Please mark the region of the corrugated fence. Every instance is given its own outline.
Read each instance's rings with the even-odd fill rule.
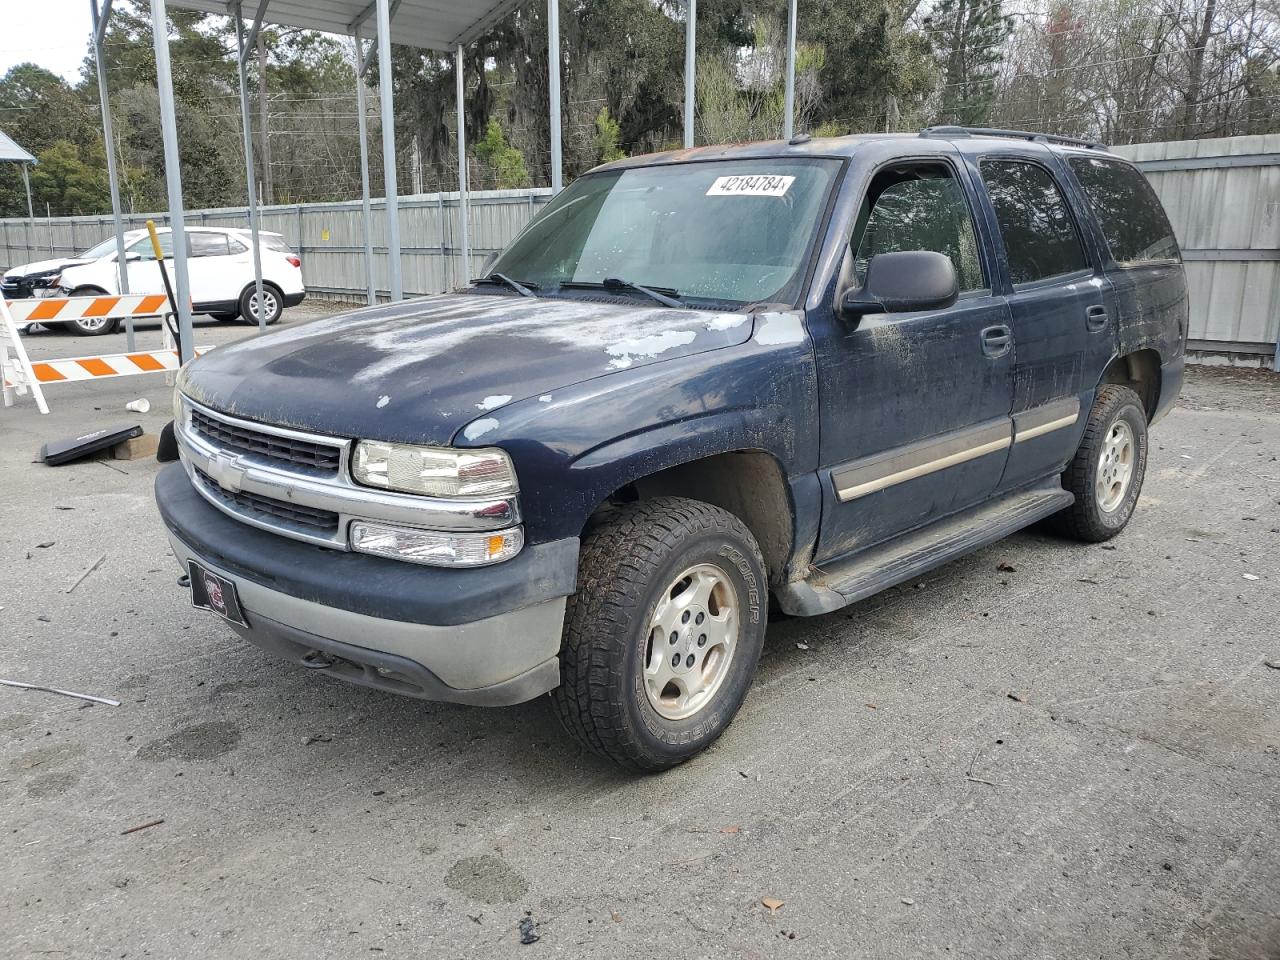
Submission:
[[[1134,162],[1149,178],[1166,209],[1183,252],[1191,301],[1190,348],[1202,351],[1238,355],[1273,356],[1280,333],[1280,134],[1132,145],[1114,148],[1114,152]]]
[[[1246,356],[1273,356],[1280,333],[1280,134],[1134,145],[1114,148],[1114,152],[1135,162],[1150,179],[1169,214],[1184,255],[1192,302],[1190,336],[1192,349]],[[303,259],[304,280],[312,293],[361,298],[366,291],[361,203],[353,202],[263,207],[262,228],[283,234]],[[436,293],[461,282],[457,193],[442,193],[401,198],[402,256],[405,294]],[[110,216],[0,220],[0,264],[16,264],[79,252],[111,234]],[[471,259],[468,275],[478,274],[489,254],[507,244],[550,197],[549,189],[481,192],[471,195]],[[387,287],[384,204],[373,202],[376,286],[385,295]],[[248,226],[245,207],[189,212],[188,225]],[[141,227],[148,217],[163,223],[164,214],[139,214],[126,217],[129,228]]]

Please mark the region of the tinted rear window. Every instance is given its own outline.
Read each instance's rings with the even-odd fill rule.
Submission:
[[[282,236],[276,235],[260,235],[262,245],[265,249],[287,253],[291,253],[292,251],[288,243]]]
[[[1153,189],[1143,175],[1129,164],[1086,157],[1072,157],[1069,162],[1087,197],[1107,242],[1113,259],[1123,265],[1175,259],[1180,255],[1171,226]]]
[[[1011,281],[1017,284],[1073,273],[1087,268],[1087,263],[1079,237],[1064,197],[1049,172],[1037,164],[1019,161],[983,160],[980,167],[1004,242]]]

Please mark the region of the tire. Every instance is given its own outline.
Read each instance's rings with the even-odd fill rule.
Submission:
[[[270,283],[263,282],[263,295],[267,308],[266,325],[272,325],[278,321],[283,311],[283,294],[277,287]],[[256,285],[251,284],[242,292],[239,302],[239,315],[247,324],[256,325],[258,321],[258,317],[254,308],[256,300]]]
[[[67,321],[62,325],[67,331],[83,336],[100,336],[114,332],[117,323],[115,319],[95,318],[83,318],[75,320]],[[80,287],[72,290],[69,296],[73,297],[94,296],[106,296],[105,291],[92,287]]]
[[[221,322],[230,322],[240,319],[240,313],[229,313],[223,312],[221,313],[212,313],[208,315],[216,321]]]
[[[1062,476],[1063,486],[1075,495],[1075,504],[1051,518],[1054,528],[1063,535],[1087,542],[1102,542],[1116,536],[1129,522],[1141,491],[1148,455],[1147,420],[1145,409],[1136,393],[1127,387],[1108,383],[1100,388],[1093,403],[1079,448]]]
[[[655,772],[677,765],[708,747],[726,728],[744,701],[758,662],[767,624],[768,594],[766,574],[758,546],[746,525],[728,512],[698,501],[678,498],[660,498],[620,508],[584,539],[576,594],[569,598],[561,654],[561,684],[550,693],[554,710],[565,728],[589,749],[627,768]]]

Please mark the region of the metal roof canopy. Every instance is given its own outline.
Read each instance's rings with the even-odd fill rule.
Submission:
[[[375,56],[390,63],[393,25],[397,43],[455,55],[461,237],[461,277],[465,283],[469,273],[468,192],[465,146],[463,49],[516,7],[518,0],[213,0],[171,0],[175,7],[231,16],[236,23],[240,101],[256,285],[250,308],[265,329],[265,317],[251,123],[249,119],[246,63],[264,22],[349,36],[355,40],[367,283],[369,304],[376,302],[374,275],[364,77]],[[173,235],[174,286],[179,316],[179,350],[182,361],[194,356],[180,164],[168,43],[167,0],[152,0],[151,8],[170,221]],[[379,71],[390,291],[391,300],[403,299],[401,268],[392,81],[390,69]],[[114,0],[89,0],[93,16],[93,35],[114,216],[121,292],[128,292],[119,192],[102,47]],[[551,182],[553,193],[562,188],[562,144],[560,86],[559,0],[547,0]],[[685,74],[684,143],[692,147],[694,138],[696,0],[685,0]],[[789,0],[784,137],[792,137],[796,35],[796,0]],[[134,349],[132,326],[127,327],[130,350]],[[244,14],[253,18],[246,36]],[[365,35],[375,34],[366,48]]]
[[[0,162],[15,162],[20,164],[20,168],[26,192],[29,220],[34,221],[32,198],[28,169],[28,165],[36,165],[37,159],[0,130]]]

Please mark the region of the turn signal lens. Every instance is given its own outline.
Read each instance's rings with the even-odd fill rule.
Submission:
[[[351,523],[350,542],[353,551],[426,565],[459,568],[483,566],[503,561],[515,556],[523,548],[524,538],[522,527],[515,527],[495,533],[452,533],[361,521]]]

